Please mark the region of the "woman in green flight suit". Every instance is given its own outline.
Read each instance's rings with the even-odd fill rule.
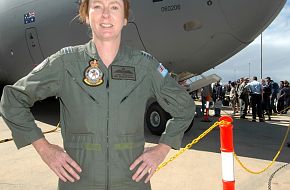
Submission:
[[[92,40],[86,44],[78,46],[64,48],[46,59],[37,67],[26,76],[13,85],[4,88],[1,100],[1,111],[3,119],[11,130],[16,146],[20,148],[32,144],[43,160],[59,178],[58,190],[90,190],[94,189],[119,190],[129,189],[142,190],[151,189],[149,181],[158,165],[163,161],[171,148],[179,149],[184,132],[190,124],[195,112],[195,105],[190,97],[170,76],[165,68],[153,57],[147,53],[129,48],[121,43],[121,30],[127,24],[129,12],[129,0],[83,0],[80,6],[80,19],[92,28]],[[49,143],[35,123],[29,108],[37,101],[45,99],[50,96],[55,96],[59,97],[61,108],[61,126],[64,148]],[[143,124],[147,100],[151,97],[155,97],[158,102],[172,117],[161,137],[158,145],[144,150],[145,145]],[[145,183],[139,182],[144,179]]]

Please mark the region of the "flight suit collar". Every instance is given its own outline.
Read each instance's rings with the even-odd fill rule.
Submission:
[[[116,63],[120,64],[121,63],[126,60],[123,59],[127,58],[128,59],[129,52],[127,52],[128,48],[121,42],[118,52],[112,64]],[[85,51],[91,58],[95,59],[100,60],[100,56],[99,55],[96,47],[93,41],[94,40],[90,40],[85,46]]]

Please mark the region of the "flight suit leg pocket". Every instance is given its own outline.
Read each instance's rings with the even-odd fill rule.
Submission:
[[[131,177],[133,176],[134,172],[135,171],[130,171],[130,166],[143,152],[145,143],[144,138],[140,137],[137,137],[133,135],[122,135],[120,138],[120,143],[116,143],[113,148],[112,154],[113,154],[112,158],[114,159],[112,163],[114,166],[111,168],[114,170],[114,174],[113,178],[115,178],[114,181],[128,181],[128,182],[132,181]]]
[[[85,181],[89,183],[89,184],[93,184],[95,180],[91,179],[91,176],[93,176],[93,172],[94,171],[90,170],[89,163],[87,162],[88,156],[86,151],[82,146],[82,145],[76,143],[70,142],[71,143],[66,143],[65,149],[66,151],[72,159],[78,163],[82,170],[83,171],[79,174],[81,179],[80,182],[83,181]]]
[[[67,142],[65,142],[65,146],[64,147],[66,151],[71,157],[74,160],[79,164],[82,170],[82,172],[78,175],[80,175],[80,179],[77,183],[83,184],[86,185],[97,185],[104,184],[105,182],[105,178],[103,177],[98,176],[96,179],[96,175],[99,170],[104,171],[104,167],[105,163],[101,151],[102,153],[101,145],[98,143],[91,140],[87,137],[81,136],[74,136],[74,138]]]

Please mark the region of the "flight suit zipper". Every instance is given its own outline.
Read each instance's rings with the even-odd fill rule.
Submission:
[[[108,72],[106,84],[107,94],[107,135],[106,133],[107,137],[106,135],[107,141],[107,145],[106,149],[107,153],[107,161],[106,165],[107,169],[107,177],[106,190],[109,190],[109,74]]]

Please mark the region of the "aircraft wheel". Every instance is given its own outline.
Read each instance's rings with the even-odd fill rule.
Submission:
[[[153,135],[161,135],[164,131],[166,127],[166,123],[167,121],[170,117],[170,115],[166,112],[163,109],[156,101],[155,103],[151,104],[148,109],[146,115],[146,122],[147,126]]]
[[[193,128],[194,118],[185,132],[186,133],[191,130],[192,126]]]
[[[151,104],[148,109],[146,115],[146,122],[147,126],[151,132],[152,134],[161,136],[160,135],[165,131],[167,121],[172,117],[156,102],[152,104]],[[192,127],[194,122],[194,118],[191,123],[185,132],[185,133],[189,131]]]

